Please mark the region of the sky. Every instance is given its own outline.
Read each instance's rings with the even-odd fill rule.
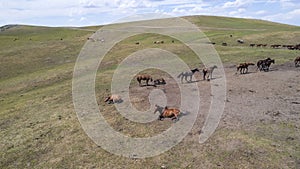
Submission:
[[[243,18],[248,18],[259,19],[282,23],[300,26],[300,0],[0,0],[0,26],[8,24],[21,24],[32,25],[55,26],[75,26],[102,25],[112,23],[124,17],[127,17],[138,14],[152,13],[163,14],[174,16],[205,15],[223,16]]]

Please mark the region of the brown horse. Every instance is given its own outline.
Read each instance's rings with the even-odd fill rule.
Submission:
[[[154,112],[155,114],[158,111],[160,114],[158,120],[163,120],[165,118],[172,118],[173,121],[175,118],[175,122],[179,120],[179,116],[181,112],[179,109],[173,108],[169,108],[166,106],[167,107],[162,107],[158,105],[155,105],[156,109]]]
[[[248,71],[248,66],[252,65],[256,65],[253,63],[240,63],[237,67],[237,71],[241,70],[240,71],[241,74],[246,74]]]
[[[295,65],[295,67],[296,67],[300,66],[300,56],[296,57],[294,61]]]
[[[146,82],[147,87],[149,85],[148,82],[151,81],[152,83],[153,80],[151,76],[146,74],[142,74],[137,76],[137,80],[139,84],[139,86],[142,86],[141,82],[143,81],[147,81]]]

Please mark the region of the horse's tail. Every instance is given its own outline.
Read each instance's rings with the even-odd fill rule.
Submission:
[[[176,77],[179,78],[183,75],[183,72],[182,72]]]

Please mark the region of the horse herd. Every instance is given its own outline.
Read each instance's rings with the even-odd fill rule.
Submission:
[[[158,118],[158,120],[162,120],[165,118],[171,118],[175,122],[179,120],[179,115],[183,113],[179,109],[175,108],[170,108],[166,106],[164,107],[157,105],[155,105],[156,109],[155,109],[154,113],[159,112],[160,114]],[[156,87],[158,85],[163,85],[167,82],[163,79],[165,78],[160,78],[153,80],[152,76],[148,74],[138,74],[136,78],[137,82],[138,82],[140,87],[145,86],[152,86]],[[195,72],[200,72],[198,68],[196,68],[189,71],[183,72],[181,72],[177,77],[177,78],[181,78],[181,83],[183,83],[183,79],[185,79],[185,81],[189,83],[192,82],[192,76],[193,76]],[[204,68],[202,69],[203,75],[203,80],[208,80],[212,79],[212,75],[213,71],[218,66],[211,66],[213,67]],[[114,94],[107,97],[105,97],[104,102],[109,103],[107,104],[120,103],[123,101],[119,95]],[[148,83],[151,82],[152,84]]]
[[[274,44],[270,45],[270,48],[278,49],[281,48],[285,48],[291,50],[300,50],[300,44],[294,45],[283,45],[277,44]],[[248,46],[252,47],[256,47],[254,46],[259,47],[266,47],[269,45],[267,44],[251,44]]]
[[[162,120],[165,118],[173,118],[171,119],[176,121],[175,122],[179,120],[179,116],[182,112],[179,109],[175,108],[170,108],[166,106],[164,107],[157,105],[155,105],[156,109],[155,109],[154,113],[159,112],[160,114],[158,118],[158,120]],[[136,78],[137,82],[138,82],[140,87],[145,86],[151,86],[149,85],[156,87],[156,85],[162,85],[166,84],[166,82],[163,78],[155,79],[154,81],[150,74],[139,74]],[[259,60],[256,65],[257,66],[257,70],[262,71],[269,71],[269,69],[270,65],[275,63],[275,60],[270,58],[265,58],[267,59]],[[183,83],[183,78],[188,83],[192,82],[192,77],[196,72],[200,72],[198,68],[196,68],[189,71],[183,72],[181,72],[177,77],[177,78],[181,78],[181,83]],[[213,71],[218,67],[216,66],[211,66],[213,67],[203,68],[202,70],[203,76],[203,80],[208,80],[212,79],[212,75]],[[113,103],[121,103],[122,101],[121,97],[119,95],[113,94],[113,95],[106,97],[104,101],[110,104]],[[246,74],[248,71],[248,66],[253,66],[256,64],[249,62],[251,63],[240,63],[237,67],[237,73],[239,70],[241,74]],[[300,66],[300,56],[295,58],[294,62],[295,66],[296,67]],[[153,82],[153,84],[149,84],[149,82]],[[144,81],[144,86],[143,84]]]

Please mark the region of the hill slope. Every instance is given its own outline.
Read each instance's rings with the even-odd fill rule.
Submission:
[[[208,37],[211,41],[216,43],[215,47],[224,63],[228,79],[228,105],[220,126],[210,140],[202,145],[198,144],[199,126],[203,125],[204,113],[197,119],[196,125],[183,142],[160,156],[144,159],[131,159],[112,155],[99,147],[90,140],[82,129],[73,108],[72,95],[72,76],[76,59],[87,38],[100,28],[99,26],[80,28],[59,28],[28,26],[18,25],[0,32],[0,150],[0,168],[160,168],[163,164],[169,168],[278,168],[299,168],[300,155],[299,106],[290,102],[299,103],[299,71],[290,65],[295,57],[300,55],[299,51],[283,49],[271,49],[270,44],[300,44],[300,27],[285,25],[258,20],[205,16],[184,17],[198,26]],[[195,61],[192,52],[185,46],[179,42],[156,45],[152,41],[164,39],[168,43],[173,39],[162,35],[150,34],[143,34],[128,38],[116,45],[105,58],[97,74],[96,85],[97,99],[101,109],[105,109],[104,115],[115,129],[132,136],[140,136],[144,137],[158,133],[172,125],[171,121],[166,120],[162,122],[158,121],[145,125],[128,122],[121,117],[113,106],[104,104],[102,100],[110,86],[110,80],[118,63],[125,57],[135,51],[150,47],[157,47],[168,50],[177,54],[191,67],[200,67],[200,61]],[[253,62],[266,57],[276,58],[276,64],[285,63],[284,70],[280,66],[265,74],[255,72],[255,68],[249,69],[251,73],[244,76],[234,75],[236,69],[231,67],[240,62],[246,61]],[[206,99],[211,97],[209,83],[200,80],[199,85]],[[149,106],[147,99],[139,99],[135,104],[143,108]],[[250,43],[259,43],[268,44],[266,48],[249,47]],[[136,83],[132,81],[133,89],[139,90]],[[235,40],[242,39],[246,42],[242,45]],[[152,88],[146,88],[145,91],[150,92]],[[204,99],[204,112],[207,107]],[[221,46],[225,41],[228,46]],[[202,78],[197,74],[196,79]],[[137,40],[141,44],[136,46]]]

